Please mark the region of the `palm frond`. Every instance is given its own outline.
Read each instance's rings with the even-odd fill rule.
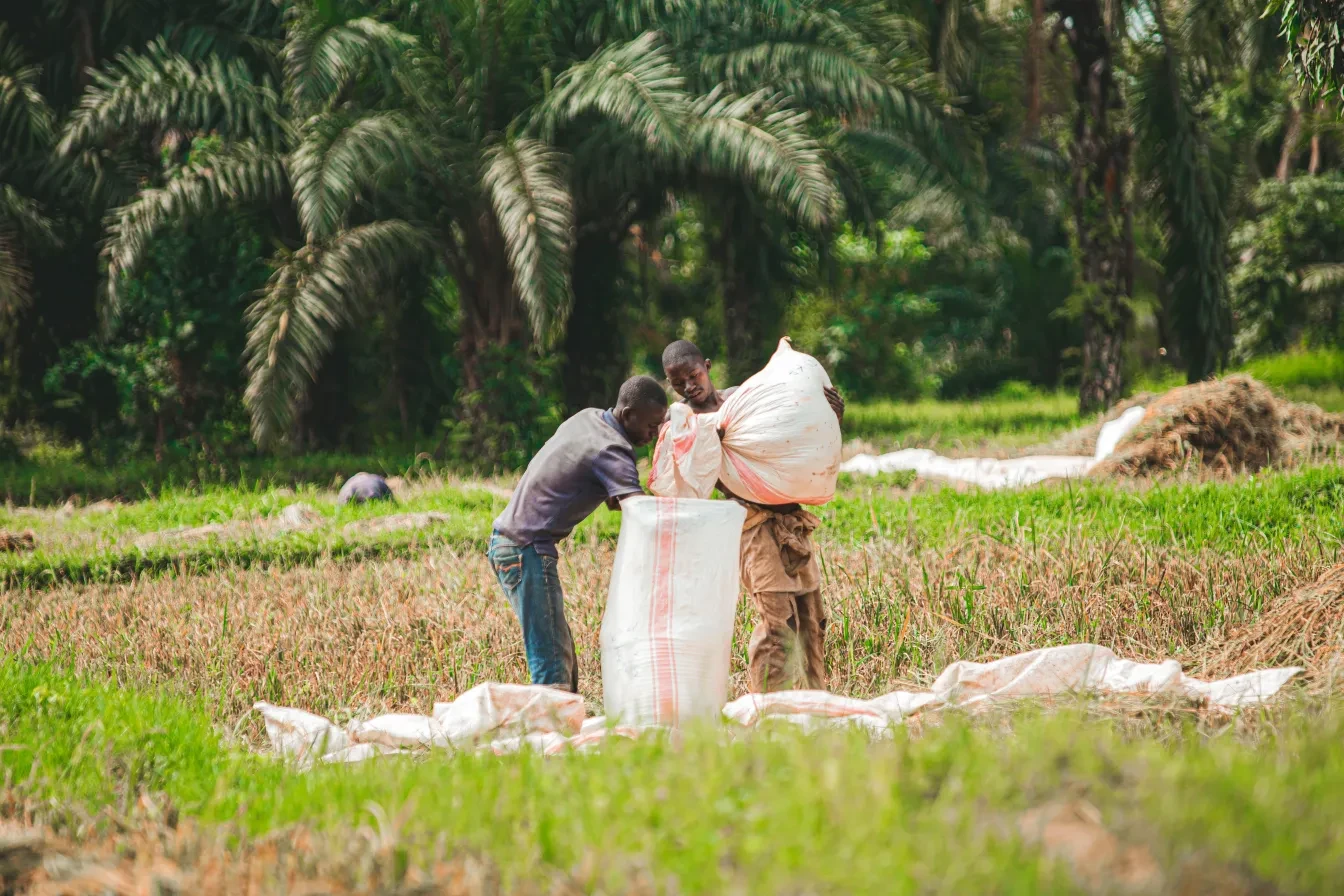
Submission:
[[[11,231],[0,228],[0,333],[4,332],[8,324],[31,304],[33,297],[31,286],[31,274],[19,242]]]
[[[283,51],[287,98],[293,108],[306,115],[328,102],[370,65],[389,64],[416,43],[413,37],[388,24],[366,17],[338,23],[316,22],[314,18],[295,11],[288,26],[287,40]]]
[[[62,154],[71,155],[88,146],[104,143],[109,137],[147,127],[175,127],[186,130],[219,131],[234,139],[250,139],[270,145],[284,134],[285,124],[275,93],[266,81],[256,82],[241,59],[225,61],[215,55],[198,63],[170,50],[162,39],[156,39],[142,52],[123,52],[103,69],[92,73],[92,81],[67,123],[58,148]]]
[[[320,241],[332,237],[343,222],[352,202],[359,191],[377,182],[386,169],[410,161],[411,126],[399,112],[385,112],[354,119],[336,115],[317,115],[303,127],[299,145],[289,161],[295,199],[301,224],[309,241]]]
[[[507,247],[515,287],[537,339],[544,342],[553,338],[566,322],[571,304],[569,271],[574,235],[574,212],[563,155],[542,142],[529,138],[513,138],[497,143],[486,152],[482,180]]]
[[[1184,76],[1179,37],[1166,23],[1163,0],[1152,0],[1155,24],[1161,38],[1159,47],[1141,56],[1134,80],[1131,103],[1139,146],[1138,158],[1141,170],[1155,185],[1166,226],[1163,266],[1170,280],[1173,316],[1191,381],[1201,380],[1222,366],[1232,342],[1232,326],[1225,256],[1227,225],[1223,199],[1230,179],[1209,132],[1200,126]]]
[[[282,157],[253,143],[242,143],[202,161],[195,161],[173,173],[163,187],[142,190],[130,203],[115,210],[109,216],[103,254],[108,266],[101,312],[105,322],[110,325],[119,316],[122,280],[137,269],[155,232],[167,223],[206,215],[226,205],[267,199],[282,195],[288,185]]]
[[[11,185],[3,183],[0,187],[0,228],[21,238],[28,244],[51,248],[59,247],[60,242],[55,223],[46,213],[37,201],[21,194]]]
[[[253,436],[260,446],[269,446],[285,438],[339,327],[351,322],[362,303],[401,262],[424,252],[429,244],[425,232],[402,220],[384,220],[345,230],[327,243],[314,243],[284,257],[262,293],[247,311],[248,335],[245,359],[249,377],[244,399],[250,413]]]
[[[751,183],[760,194],[778,203],[788,213],[814,229],[829,225],[840,210],[840,196],[822,148],[806,129],[807,115],[784,105],[763,91],[744,97],[717,92],[698,100],[690,133],[690,165],[709,174],[730,176]]]
[[[1304,293],[1319,294],[1344,291],[1344,263],[1322,263],[1309,266],[1302,271],[1299,287]]]
[[[549,137],[557,127],[573,121],[586,113],[594,112],[619,123],[638,137],[651,151],[668,156],[676,155],[683,144],[684,121],[689,109],[684,82],[670,51],[654,33],[647,33],[632,41],[603,49],[588,60],[568,68],[557,81],[556,87],[541,109],[539,116],[543,135]]]
[[[969,142],[954,154],[930,156],[926,148],[899,129],[856,127],[841,131],[843,144],[848,152],[866,160],[888,174],[887,187],[896,200],[889,220],[904,222],[901,226],[922,221],[939,220],[941,226],[951,226],[963,229],[973,238],[981,234],[988,225],[989,212],[986,198],[983,168]]]
[[[877,110],[888,101],[888,86],[871,68],[842,47],[819,46],[809,43],[781,40],[770,40],[722,53],[704,56],[700,64],[702,76],[712,83],[724,83],[732,89],[740,90],[764,83],[795,85],[807,91],[814,100],[839,108]]]
[[[0,22],[0,156],[18,156],[49,145],[54,135],[54,116],[38,86],[40,68],[26,63],[22,47],[10,34],[5,24]]]

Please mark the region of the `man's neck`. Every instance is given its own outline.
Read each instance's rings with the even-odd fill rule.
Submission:
[[[706,401],[698,405],[687,400],[687,403],[695,413],[710,413],[718,411],[721,408],[723,401],[722,393],[716,389]]]

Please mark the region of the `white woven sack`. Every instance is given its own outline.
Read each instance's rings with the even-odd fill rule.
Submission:
[[[727,696],[732,631],[739,587],[738,561],[745,509],[735,502],[688,499],[635,497],[622,503],[622,522],[609,593],[600,636],[605,710],[609,721],[625,726],[678,725],[693,719],[717,719]]]

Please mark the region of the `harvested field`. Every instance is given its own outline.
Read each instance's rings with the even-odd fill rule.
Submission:
[[[1267,602],[1262,611],[1249,621],[1232,629],[1226,637],[1213,644],[1211,653],[1198,664],[1203,674],[1214,676],[1227,674],[1226,670],[1268,666],[1303,665],[1319,685],[1331,686],[1344,665],[1344,564],[1328,568],[1319,578]]]
[[[127,682],[169,686],[186,679],[233,725],[257,699],[344,716],[357,712],[424,710],[482,681],[524,681],[527,674],[516,623],[482,552],[441,546],[420,559],[320,565],[277,572],[250,570],[13,594],[0,610],[0,649],[90,672],[108,670]],[[926,548],[890,541],[858,548],[834,546],[824,551],[824,595],[830,616],[828,655],[832,690],[854,696],[876,696],[902,685],[926,686],[941,668],[958,659],[983,660],[1045,646],[1085,641],[1103,644],[1132,659],[1195,657],[1227,628],[1254,619],[1262,606],[1319,574],[1338,554],[1309,541],[1266,556],[1140,545],[1121,539],[1095,540],[1075,532],[1038,540],[1003,541],[966,532],[949,547]],[[581,687],[595,709],[601,702],[598,639],[613,548],[601,543],[567,549],[560,567],[568,614],[579,654]],[[744,649],[753,619],[744,605],[735,636],[733,694],[744,689]]]
[[[1144,892],[1325,892],[1344,872],[1332,827],[1344,774],[1336,744],[1344,729],[1332,694],[1340,631],[1339,565],[1344,561],[1344,467],[1321,463],[1338,433],[1333,416],[1280,403],[1277,468],[1251,476],[1190,450],[1176,470],[983,494],[890,478],[848,480],[820,515],[830,688],[858,698],[927,685],[947,664],[1087,641],[1137,660],[1177,659],[1190,673],[1220,677],[1280,663],[1308,665],[1310,675],[1264,708],[1231,714],[1188,698],[1074,695],[927,717],[876,743],[861,735],[800,735],[775,729],[727,738],[720,731],[610,745],[573,757],[437,755],[299,773],[254,751],[265,743],[254,700],[301,706],[344,721],[388,711],[424,711],[482,681],[523,681],[527,675],[517,623],[484,558],[484,539],[511,482],[419,478],[397,483],[397,507],[336,508],[327,489],[211,489],[70,509],[3,507],[0,529],[35,532],[36,550],[0,555],[0,746],[7,779],[0,815],[14,821],[0,874],[37,892],[179,892],[334,893],[1109,892],[1128,882]],[[560,571],[590,712],[601,711],[599,630],[620,516],[601,511],[565,544]],[[743,602],[734,631],[731,690],[741,692],[751,611]],[[960,443],[1011,454],[1040,420],[1004,439],[965,430]],[[981,419],[997,433],[1013,430],[1012,416],[989,410]]]

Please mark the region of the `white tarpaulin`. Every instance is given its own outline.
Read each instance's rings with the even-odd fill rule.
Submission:
[[[1084,694],[1162,695],[1207,701],[1211,706],[1230,710],[1267,701],[1303,669],[1294,667],[1258,671],[1208,683],[1185,675],[1175,660],[1145,664],[1119,658],[1108,648],[1087,643],[1036,650],[986,663],[959,661],[946,668],[927,692],[894,692],[866,701],[818,691],[792,691],[740,697],[723,707],[723,718],[749,728],[767,719],[798,724],[808,730],[853,725],[877,735],[917,713],[1025,698]],[[613,736],[633,738],[648,730],[668,730],[658,726],[609,727],[603,718],[583,720],[582,698],[544,686],[482,684],[449,703],[436,704],[433,716],[394,714],[351,724],[343,729],[314,714],[258,702],[274,752],[308,765],[314,762],[350,762],[415,748],[486,750],[500,755],[526,749],[552,754],[593,747]]]
[[[1104,424],[1098,437],[1096,450],[1093,456],[1055,456],[1043,455],[1006,459],[982,458],[947,458],[927,449],[904,449],[879,456],[857,455],[840,465],[840,472],[869,476],[902,471],[912,471],[921,477],[938,478],[974,484],[990,490],[1027,486],[1049,479],[1082,477],[1110,455],[1127,434],[1143,419],[1145,408],[1137,406],[1128,409],[1119,417]]]

